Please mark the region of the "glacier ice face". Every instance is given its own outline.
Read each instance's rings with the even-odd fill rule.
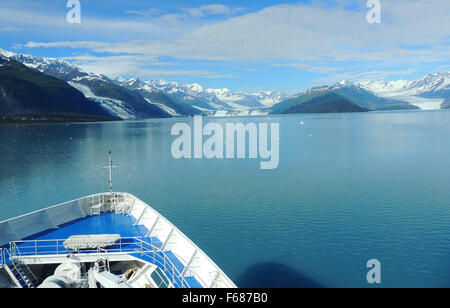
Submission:
[[[447,93],[450,93],[450,72],[444,72],[440,73],[429,74],[412,81],[402,80],[392,81],[388,82],[384,81],[371,81],[359,82],[357,84],[380,97],[386,97],[405,101],[424,110],[431,110],[440,109],[445,100],[449,98]]]
[[[441,73],[429,74],[412,81],[402,80],[386,82],[387,81],[368,81],[356,83],[368,90],[385,97],[389,97],[403,95],[403,96],[418,95],[445,90],[450,90],[450,73],[448,72]]]

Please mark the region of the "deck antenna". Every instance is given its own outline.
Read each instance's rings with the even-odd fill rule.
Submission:
[[[112,184],[112,170],[113,168],[117,168],[117,166],[114,166],[112,160],[112,154],[110,150],[109,153],[109,165],[104,167],[105,168],[109,168],[109,182],[110,192],[112,196],[113,191]]]

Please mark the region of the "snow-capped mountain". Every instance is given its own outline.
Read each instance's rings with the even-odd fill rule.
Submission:
[[[429,95],[431,93],[435,93],[450,90],[450,75],[449,71],[444,73],[428,74],[416,80],[410,81],[404,80],[392,81],[388,82],[384,81],[373,81],[359,82],[360,85],[374,92],[382,94],[386,96],[410,95],[419,96]]]
[[[433,96],[445,94],[449,95],[448,94],[450,90],[450,72],[440,73],[430,74],[418,79],[414,81],[410,84],[410,88],[417,89],[417,95],[425,97],[430,95]]]
[[[271,113],[279,114],[280,113],[295,113],[300,112],[304,113],[313,112],[356,112],[367,111],[390,110],[402,110],[419,109],[405,101],[384,97],[379,97],[358,84],[346,81],[342,81],[331,86],[322,86],[313,88],[302,92],[272,107]]]
[[[234,92],[227,89],[204,89],[200,84],[182,84],[161,80],[142,81],[137,78],[125,79],[119,76],[112,77],[86,72],[67,61],[59,59],[36,57],[28,55],[22,55],[7,51],[0,48],[0,55],[16,60],[29,67],[51,76],[64,80],[80,91],[88,98],[97,102],[104,108],[114,115],[126,119],[133,119],[141,117],[127,106],[128,101],[123,99],[123,95],[114,95],[117,89],[105,92],[105,87],[118,87],[139,93],[144,102],[168,116],[176,116],[200,114],[211,116],[265,114],[269,108],[287,98],[289,96],[277,91],[262,91],[255,93]]]
[[[158,88],[150,84],[146,83],[142,81],[138,78],[132,78],[127,80],[117,81],[119,85],[128,89],[138,92],[147,102],[156,106],[160,108],[172,116],[193,115],[197,114],[201,114],[202,112],[194,108],[189,105],[179,101],[175,99],[169,95],[165,91]]]
[[[226,88],[216,89],[207,89],[197,83],[189,84],[184,84],[162,80],[143,81],[137,78],[125,79],[119,76],[108,76],[86,72],[67,61],[59,59],[37,57],[17,54],[0,48],[0,58],[11,59],[15,60],[34,70],[63,80],[82,93],[90,100],[95,102],[112,115],[125,119],[134,119],[154,117],[191,116],[197,114],[212,116],[243,115],[258,115],[270,113],[279,104],[301,97],[305,100],[308,95],[322,94],[332,92],[352,102],[361,107],[371,110],[402,109],[418,108],[425,109],[439,109],[449,105],[450,97],[450,73],[442,73],[430,74],[416,80],[410,81],[403,80],[395,81],[367,81],[355,83],[344,81],[331,86],[316,87],[295,95],[290,95],[277,91],[261,91],[253,93],[246,93],[242,91],[232,91]]]
[[[197,83],[191,84],[181,84],[174,82],[170,82],[162,80],[152,80],[145,83],[145,84],[154,88],[162,90],[168,94],[193,107],[204,112],[224,115],[224,110],[231,114],[259,114],[267,113],[267,109],[289,97],[287,95],[278,91],[261,91],[254,93],[246,93],[239,91],[234,92],[226,88],[218,89],[205,89]]]
[[[277,91],[262,91],[255,93],[234,92],[226,88],[220,89],[204,89],[199,83],[187,84],[183,84],[162,80],[153,80],[145,82],[137,78],[133,78],[120,82],[120,85],[137,91],[145,98],[151,100],[151,97],[163,93],[172,99],[172,104],[166,103],[167,111],[173,115],[185,115],[202,114],[210,116],[243,115],[251,115],[266,114],[271,106],[280,102],[288,97],[287,95]]]
[[[150,117],[169,117],[172,116],[162,108],[149,103],[142,97],[139,94],[122,87],[114,80],[104,75],[100,75],[86,72],[67,61],[59,59],[36,57],[28,55],[22,55],[7,51],[0,48],[0,54],[6,57],[17,61],[32,69],[34,69],[40,72],[63,80],[82,93],[90,100],[95,102],[112,115],[124,119],[136,119]]]
[[[86,98],[81,92],[71,86],[66,82],[58,78],[42,73],[35,69],[28,67],[17,61],[4,55],[0,55],[0,119],[8,121],[91,121],[116,120],[120,119],[102,107],[96,102]]]
[[[415,80],[410,81],[406,80],[390,81],[391,82],[381,81],[370,81],[360,82],[357,84],[380,97],[385,97],[407,101],[411,104],[419,107],[422,109],[440,109],[444,101],[450,98],[450,72],[445,72],[443,73],[439,73],[429,74]]]
[[[75,78],[79,78],[91,75],[92,79],[97,76],[94,74],[90,74],[86,72],[74,65],[67,61],[59,59],[53,58],[36,57],[29,55],[17,54],[0,48],[0,54],[6,57],[10,58],[19,62],[29,67],[57,78],[61,79],[65,81],[69,81]]]

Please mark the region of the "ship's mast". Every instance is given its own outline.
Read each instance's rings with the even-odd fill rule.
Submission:
[[[110,175],[109,179],[110,187],[110,192],[112,195],[112,170],[113,166],[112,157],[111,158],[112,154],[110,150],[109,153],[109,167]]]
[[[109,151],[108,159],[109,161],[109,165],[104,168],[109,168],[109,186],[111,195],[113,193],[112,180],[112,170],[113,168],[117,168],[118,167],[113,165],[112,157],[112,153],[113,152]]]

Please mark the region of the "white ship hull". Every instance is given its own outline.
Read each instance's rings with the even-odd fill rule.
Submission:
[[[128,193],[103,193],[82,198],[0,222],[0,286],[13,285],[19,287],[149,287],[204,288],[236,288],[234,284],[214,262],[182,232],[145,202]],[[54,274],[47,278],[42,274],[45,267],[57,267]],[[88,269],[91,263],[96,263]]]

